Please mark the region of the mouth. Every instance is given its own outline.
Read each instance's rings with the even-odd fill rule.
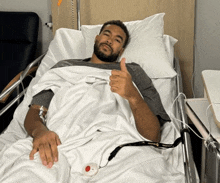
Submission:
[[[103,43],[99,46],[103,46],[103,47],[106,51],[109,50],[112,52],[113,51],[111,47],[112,46],[107,45],[109,44]]]

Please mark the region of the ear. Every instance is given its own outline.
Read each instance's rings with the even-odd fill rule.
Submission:
[[[94,42],[99,38],[99,35],[96,35]]]

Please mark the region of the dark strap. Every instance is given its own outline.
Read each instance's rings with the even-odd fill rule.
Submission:
[[[173,144],[167,144],[155,142],[147,141],[138,141],[140,142],[129,143],[123,144],[117,147],[111,152],[109,157],[108,160],[109,161],[111,161],[116,155],[120,149],[126,146],[153,146],[157,148],[173,148],[180,144],[180,142],[183,142],[183,134],[186,132],[190,133],[188,129],[183,129],[181,132],[181,136],[175,140]]]

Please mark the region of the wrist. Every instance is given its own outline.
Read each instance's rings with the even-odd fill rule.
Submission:
[[[144,101],[140,94],[138,92],[138,94],[133,96],[129,98],[128,99],[128,100],[130,104],[130,105],[137,106],[135,105],[139,104]]]
[[[35,138],[37,136],[45,132],[50,131],[46,128],[41,129],[43,128],[36,128],[32,131],[31,136],[31,137]]]

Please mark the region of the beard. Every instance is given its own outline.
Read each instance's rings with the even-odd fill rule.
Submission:
[[[108,45],[111,49],[111,54],[109,55],[107,55],[101,51],[99,47],[100,46],[103,44],[107,44],[105,43],[101,43],[99,46],[98,43],[97,40],[94,45],[94,53],[97,57],[99,59],[102,61],[107,62],[115,62],[118,58],[120,53],[119,52],[117,53],[113,53],[112,48]]]

